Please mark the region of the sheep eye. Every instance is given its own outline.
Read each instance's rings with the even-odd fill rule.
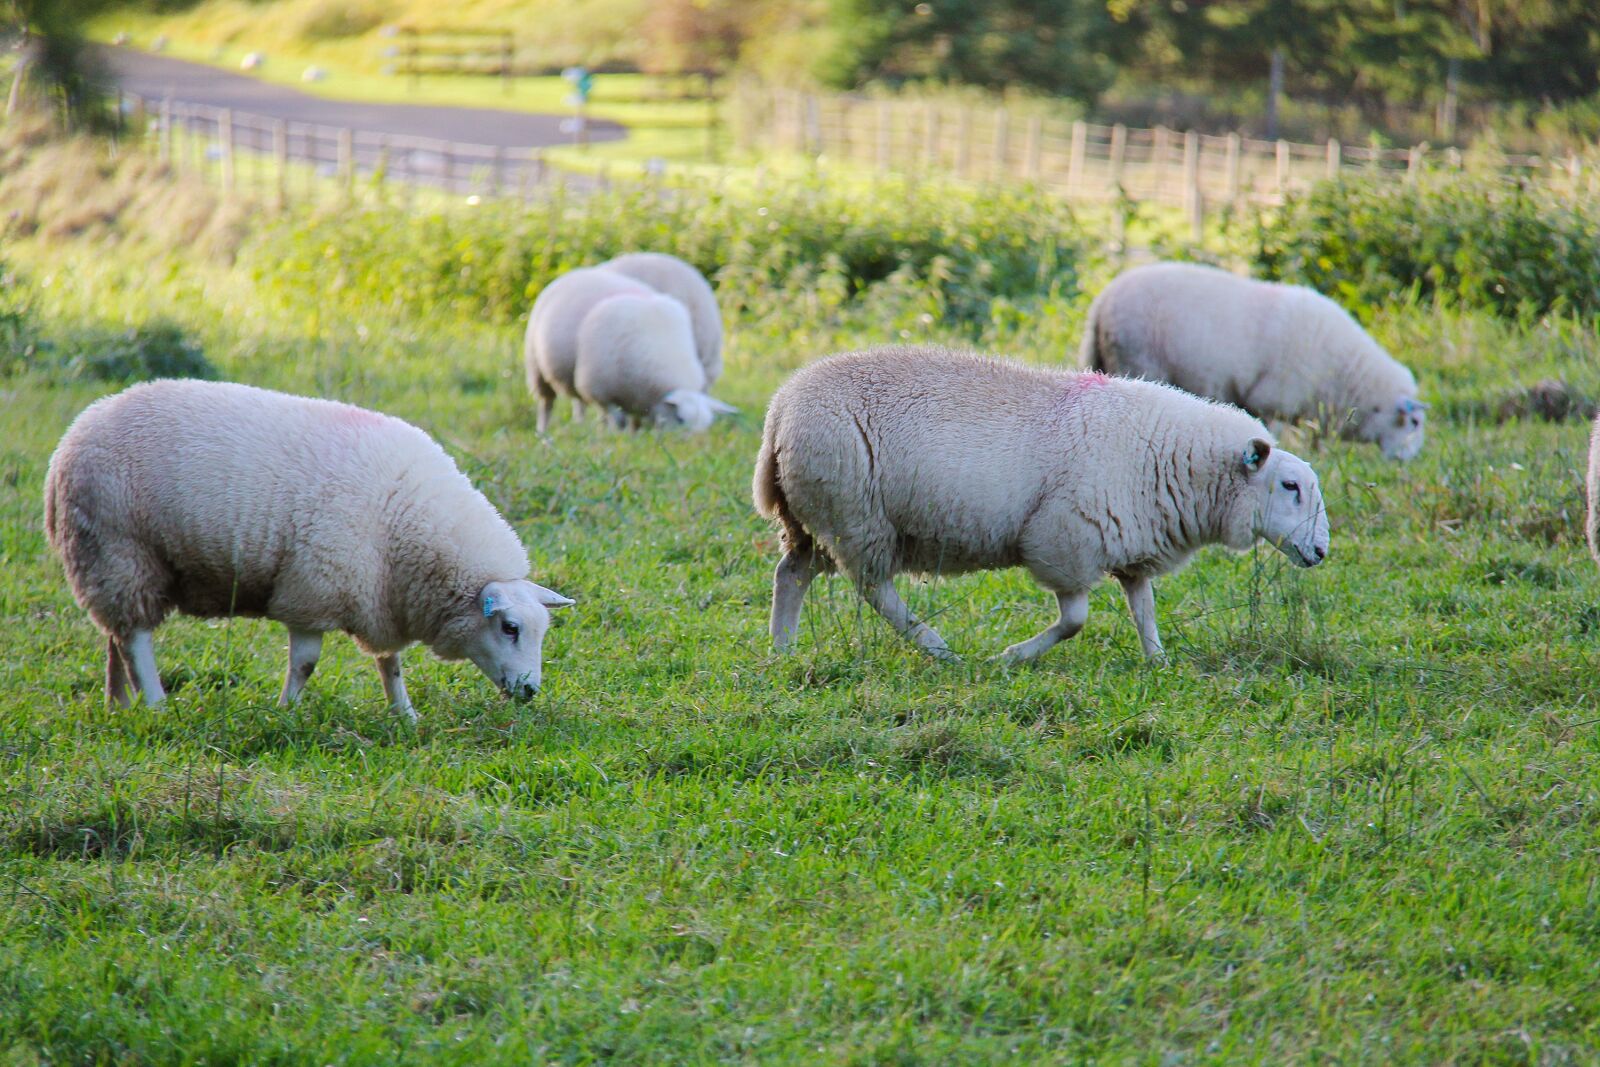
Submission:
[[[520,626],[515,622],[508,620],[504,620],[501,625],[501,632],[516,642],[520,634]]]
[[[1289,491],[1298,493],[1300,488],[1297,482],[1285,480],[1281,484],[1282,488]]]

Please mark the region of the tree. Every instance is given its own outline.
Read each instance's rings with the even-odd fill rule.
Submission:
[[[836,39],[835,48],[819,62],[818,75],[831,84],[851,88],[876,77],[894,80],[926,78],[994,88],[1018,85],[1090,101],[1111,82],[1120,34],[1103,0],[832,0],[830,15]]]

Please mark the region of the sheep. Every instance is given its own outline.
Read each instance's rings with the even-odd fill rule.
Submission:
[[[584,316],[603,298],[623,294],[648,294],[656,292],[643,283],[616,272],[592,268],[577,268],[557,277],[540,292],[531,310],[524,346],[525,371],[530,391],[539,398],[536,427],[540,433],[546,432],[557,393],[573,398],[573,418],[580,419],[584,411],[574,384],[574,371],[577,359],[577,335]]]
[[[736,413],[734,408],[707,395],[704,371],[696,356],[690,314],[680,302],[662,293],[622,293],[599,300],[582,320],[577,333],[575,387],[584,401],[619,413],[619,425],[624,419],[636,426],[647,418],[657,426],[681,425],[693,432],[706,431],[716,415]]]
[[[690,315],[698,359],[704,369],[707,389],[714,385],[722,373],[723,326],[714,291],[704,276],[691,265],[678,257],[663,253],[639,252],[619,256],[601,265],[603,269],[623,274],[675,299],[686,307]]]
[[[1080,351],[1081,368],[1171,383],[1198,395],[1236,405],[1261,418],[1291,420],[1315,415],[1330,419],[1344,437],[1377,442],[1386,458],[1405,462],[1423,448],[1425,415],[1412,372],[1392,358],[1338,304],[1309,288],[1242,278],[1216,268],[1184,263],[1156,263],[1124,271],[1097,296],[1089,309]]]
[[[780,652],[793,647],[804,595],[816,575],[839,568],[853,580],[863,598],[902,635],[937,659],[957,659],[937,631],[912,615],[892,584],[899,571],[943,574],[1022,565],[1057,598],[1059,620],[1034,637],[1006,648],[1001,658],[1009,663],[1027,662],[1083,628],[1090,588],[1106,573],[1120,581],[1146,657],[1163,657],[1150,579],[1181,567],[1196,549],[1215,542],[1242,551],[1263,537],[1302,567],[1317,566],[1328,554],[1328,529],[1317,477],[1307,462],[1275,446],[1265,426],[1245,413],[1157,383],[1038,368],[933,346],[889,346],[825,358],[797,372],[773,395],[752,483],[756,511],[781,524],[784,554],[775,571],[769,632]]]
[[[553,609],[573,601],[528,580],[528,554],[511,528],[432,438],[406,422],[358,407],[229,383],[157,379],[90,404],[69,427],[49,462],[44,497],[45,528],[78,602],[107,636],[106,692],[109,703],[130,705],[130,679],[148,706],[164,699],[153,651],[152,633],[172,610],[200,617],[257,616],[283,623],[289,631],[288,669],[279,704],[296,701],[316,665],[325,631],[345,630],[374,658],[392,708],[416,722],[401,671],[401,649],[421,640],[443,659],[470,659],[508,695],[529,700],[541,686],[541,645]]]

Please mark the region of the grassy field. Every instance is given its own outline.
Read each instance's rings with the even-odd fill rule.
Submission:
[[[813,591],[797,655],[774,657],[764,632],[775,534],[751,512],[748,487],[764,401],[789,371],[829,350],[886,339],[882,325],[801,290],[732,322],[724,395],[747,413],[703,437],[615,434],[565,420],[540,440],[521,378],[518,327],[463,313],[405,314],[286,295],[253,272],[77,240],[9,244],[7,263],[45,333],[169,318],[192,333],[230,379],[366,403],[434,432],[527,540],[538,580],[579,599],[546,638],[545,693],[528,707],[503,703],[471,666],[407,655],[418,728],[386,712],[376,674],[345,638],[333,638],[301,705],[275,708],[285,635],[265,622],[172,620],[156,637],[171,702],[157,711],[103,707],[101,639],[75,604],[41,534],[40,489],[50,449],[75,413],[106,387],[21,373],[0,388],[0,1063],[984,1063],[1592,1063],[1600,1053],[1600,716],[1594,700],[1600,581],[1581,544],[1584,423],[1502,420],[1522,386],[1550,375],[1600,397],[1600,340],[1592,326],[1395,306],[1378,316],[1377,336],[1419,370],[1435,416],[1427,450],[1403,468],[1362,447],[1289,437],[1320,472],[1334,528],[1330,563],[1302,573],[1273,552],[1207,552],[1156,591],[1170,665],[1146,665],[1113,583],[1096,591],[1087,630],[1031,668],[1006,670],[986,657],[1051,620],[1048,600],[1017,572],[908,584],[910,598],[968,658],[957,667],[919,659],[837,579]],[[1030,310],[1005,333],[1007,351],[1028,361],[1062,362],[1085,301],[1078,295]],[[912,318],[897,333],[954,338]]]

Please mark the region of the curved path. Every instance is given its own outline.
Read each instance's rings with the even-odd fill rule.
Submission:
[[[572,143],[572,135],[561,128],[566,116],[482,108],[358,102],[321,97],[210,66],[122,48],[102,48],[101,59],[112,82],[127,92],[149,98],[227,108],[291,122],[358,129],[389,136],[430,138],[504,148],[532,148]],[[588,140],[619,140],[627,135],[626,127],[612,121],[590,119],[587,123]]]

